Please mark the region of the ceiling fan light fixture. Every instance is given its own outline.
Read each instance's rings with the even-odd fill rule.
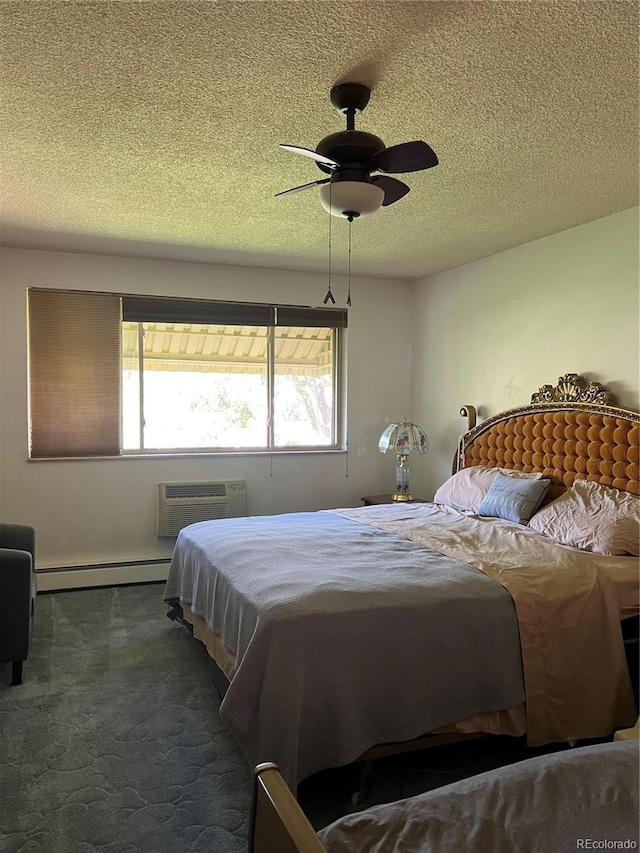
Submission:
[[[367,216],[375,212],[381,207],[385,197],[384,191],[376,185],[362,181],[356,181],[342,180],[329,183],[320,187],[320,197],[323,208],[332,215],[343,218]]]

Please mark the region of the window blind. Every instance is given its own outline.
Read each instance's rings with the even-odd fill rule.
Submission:
[[[282,326],[325,328],[347,328],[347,311],[343,309],[331,308],[316,308],[297,306],[274,306],[275,312],[275,325]]]
[[[273,308],[269,305],[160,297],[129,296],[122,295],[122,317],[124,321],[197,324],[259,326],[269,326],[273,324]]]
[[[30,403],[30,454],[32,458],[119,455],[121,424],[121,316],[120,297],[114,294],[53,290],[30,289],[28,296]]]
[[[118,456],[122,451],[122,322],[216,325],[341,329],[347,327],[347,311],[342,309],[204,300],[34,288],[28,290],[29,345],[29,445],[31,458]]]
[[[315,308],[300,306],[285,306],[269,304],[235,302],[122,295],[122,317],[123,321],[256,326],[283,326],[347,328],[347,311],[343,309],[329,308]]]

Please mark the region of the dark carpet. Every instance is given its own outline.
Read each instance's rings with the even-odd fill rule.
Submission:
[[[6,853],[93,853],[97,851],[139,853],[234,853],[245,852],[252,776],[240,749],[219,718],[219,698],[212,679],[212,664],[203,647],[182,627],[167,620],[161,583],[39,595],[33,635],[22,686],[10,687],[10,664],[0,664],[0,849]],[[518,739],[488,738],[376,761],[360,807],[408,796],[534,754]],[[316,829],[349,811],[349,800],[358,780],[357,765],[318,773],[301,784],[298,798]]]

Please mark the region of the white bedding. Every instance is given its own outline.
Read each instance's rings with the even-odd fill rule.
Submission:
[[[603,736],[632,724],[636,716],[620,630],[620,610],[638,612],[638,577],[628,558],[602,557],[551,543],[527,528],[503,520],[473,518],[429,504],[393,505],[216,521],[193,525],[180,532],[164,597],[188,605],[235,657],[236,671],[221,707],[223,718],[242,746],[251,764],[274,760],[292,787],[312,772],[350,762],[376,743],[408,739],[477,714],[511,708],[523,702],[523,659],[528,739],[532,744]],[[393,642],[378,643],[381,632]]]
[[[584,849],[612,849],[617,845],[622,849],[638,849],[638,800],[639,743],[628,741],[589,746],[538,757],[477,775],[417,796],[369,809],[340,819],[320,832],[320,838],[329,853],[454,853],[568,853]]]
[[[557,544],[523,525],[494,518],[480,518],[433,504],[423,503],[336,510],[339,514],[395,533],[448,556],[466,561],[504,586],[511,593],[517,611],[523,660],[527,710],[527,737],[530,745],[608,736],[613,730],[631,725],[636,715],[620,625],[622,616],[640,612],[640,585],[636,558],[604,556]]]
[[[500,585],[460,560],[447,558],[408,539],[371,526],[346,520],[332,511],[222,520],[191,525],[178,536],[164,598],[188,606],[235,656],[236,669],[221,706],[222,718],[240,743],[251,765],[273,760],[292,788],[306,776],[325,768],[351,762],[369,748],[382,742],[407,740],[478,713],[496,711],[523,703],[524,693],[517,622],[512,599]]]

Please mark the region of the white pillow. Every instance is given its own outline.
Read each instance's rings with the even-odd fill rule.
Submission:
[[[520,478],[533,479],[542,479],[542,473],[529,473],[497,467],[479,466],[472,466],[462,469],[453,475],[439,487],[434,496],[434,503],[450,507],[460,512],[466,512],[475,513],[489,490],[497,473]]]
[[[640,500],[637,496],[590,481],[578,478],[565,493],[538,511],[528,523],[531,528],[560,544],[568,545],[583,550],[606,555],[640,555]]]

